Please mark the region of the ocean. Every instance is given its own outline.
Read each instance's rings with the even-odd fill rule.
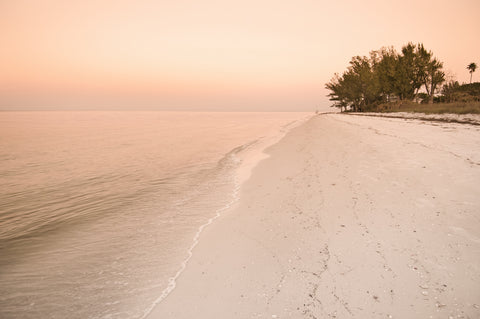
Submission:
[[[63,112],[0,112],[0,318],[143,318],[175,288],[175,280],[185,268],[197,242],[201,240],[201,232],[238,199],[240,187],[237,174],[247,150],[250,154],[259,153],[267,146],[310,115],[306,113],[190,112]]]

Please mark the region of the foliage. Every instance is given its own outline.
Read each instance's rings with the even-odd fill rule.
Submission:
[[[476,63],[473,62],[471,63],[467,66],[468,71],[469,69],[470,77],[470,85],[472,82],[472,76],[474,72],[475,72],[477,67]]]
[[[473,83],[460,85],[457,81],[452,81],[445,84],[442,89],[442,95],[438,99],[439,102],[444,102],[448,103],[457,102],[471,102],[480,101],[480,82]]]
[[[335,74],[335,76],[330,82],[326,84],[327,89],[333,91],[329,94],[330,100],[335,101],[335,106],[346,109],[348,107],[355,111],[361,111],[367,105],[376,101],[378,89],[378,82],[374,79],[375,75],[373,71],[371,60],[365,57],[356,56],[350,61],[350,65],[347,70],[342,76]]]
[[[400,55],[391,47],[370,52],[370,57],[353,57],[348,68],[342,75],[337,74],[324,86],[331,91],[328,95],[331,101],[334,101],[334,106],[344,110],[348,108],[353,111],[366,111],[374,109],[381,103],[406,100],[412,100],[416,98],[422,86],[426,89],[428,97],[427,101],[433,103],[434,94],[438,91],[439,86],[445,81],[445,75],[442,70],[443,64],[434,57],[431,51],[427,51],[422,44],[416,44],[409,43],[403,47]]]
[[[456,81],[450,81],[443,86],[442,91],[442,98],[441,102],[444,102],[449,103],[457,101],[459,97],[458,96],[458,91],[460,87],[460,84]]]

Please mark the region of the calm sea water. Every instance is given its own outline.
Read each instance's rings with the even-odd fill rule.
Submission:
[[[233,201],[236,196],[235,170],[240,166],[239,155],[247,148],[255,147],[257,141],[267,135],[275,134],[294,121],[306,117],[306,113],[199,113],[177,112],[0,112],[0,318],[141,318],[174,287],[174,279],[185,265],[199,230]]]

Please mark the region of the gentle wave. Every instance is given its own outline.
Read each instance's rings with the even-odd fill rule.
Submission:
[[[20,313],[23,318],[142,318],[172,291],[191,257],[204,229],[237,200],[239,190],[236,172],[242,164],[239,159],[244,153],[260,147],[262,140],[257,138],[284,130],[292,121],[304,116],[289,114],[210,114],[74,112],[43,114],[28,113],[0,114],[0,176],[4,186],[0,193],[0,318],[17,318]]]
[[[190,260],[193,256],[193,250],[199,243],[201,234],[205,228],[209,226],[222,215],[222,213],[230,209],[240,198],[241,183],[239,181],[238,174],[234,173],[234,188],[231,197],[231,201],[224,206],[216,210],[214,216],[208,219],[206,223],[202,224],[198,229],[194,236],[192,245],[187,249],[187,258],[180,263],[180,267],[173,277],[169,278],[167,287],[163,290],[157,299],[145,310],[144,315],[139,319],[145,319],[152,313],[153,309],[169,296],[176,287],[177,280],[185,270]],[[219,165],[234,162],[236,170],[240,166],[241,160],[238,156],[241,152],[253,147],[266,137],[263,137],[237,147],[233,149],[228,153],[219,161]],[[281,139],[292,129],[308,120],[309,117],[306,117],[301,120],[295,120],[281,126],[280,132],[269,138],[274,138],[259,147],[255,152],[263,152],[265,149]]]

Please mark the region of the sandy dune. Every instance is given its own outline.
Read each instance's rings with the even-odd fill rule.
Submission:
[[[480,318],[480,126],[330,114],[317,116],[293,130],[267,151],[271,156],[257,165],[250,179],[243,184],[239,203],[205,230],[185,271],[178,280],[176,289],[156,307],[149,318]]]

